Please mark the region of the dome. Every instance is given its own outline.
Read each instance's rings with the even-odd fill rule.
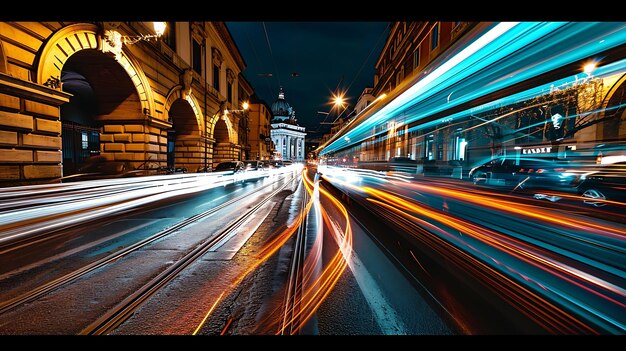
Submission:
[[[272,112],[275,117],[281,116],[285,116],[286,117],[290,115],[291,108],[287,101],[286,101],[284,97],[284,93],[282,87],[281,87],[279,92],[279,96],[277,100],[275,100],[271,107]]]

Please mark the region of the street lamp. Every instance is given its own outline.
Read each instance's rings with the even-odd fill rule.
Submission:
[[[142,40],[151,41],[151,39],[158,39],[163,35],[167,26],[166,22],[153,22],[153,27],[155,34],[142,34],[133,36],[123,35],[117,30],[121,22],[105,22],[104,25],[105,29],[103,35],[103,43],[102,52],[112,52],[115,56],[116,60],[120,61],[122,50],[122,45],[132,45]]]
[[[585,64],[583,68],[583,72],[590,76],[597,67],[597,63],[592,61],[592,62]]]

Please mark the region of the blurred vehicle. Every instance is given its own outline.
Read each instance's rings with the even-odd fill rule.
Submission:
[[[272,160],[271,162],[270,160],[270,165],[275,168],[280,168],[284,166],[283,161],[279,160]]]
[[[408,157],[402,157],[399,156],[395,157],[391,157],[388,161],[388,167],[389,171],[399,172],[416,173],[417,171],[417,161],[412,159]]]
[[[554,190],[565,189],[575,189],[579,175],[567,171],[572,166],[568,161],[556,158],[524,157],[498,157],[480,166],[472,168],[469,173],[469,179],[475,184],[479,184],[504,187],[508,187],[518,189],[550,189]]]
[[[248,171],[252,171],[257,170],[261,171],[265,169],[263,165],[263,162],[259,160],[244,160],[243,162],[245,165],[245,170]]]
[[[197,168],[197,173],[203,173],[212,172],[212,167],[210,166],[202,166]]]
[[[289,160],[284,160],[282,161],[284,166],[288,166],[293,164],[293,162]]]
[[[606,200],[611,201],[626,202],[626,162],[617,162],[609,164],[599,165],[589,172],[581,176],[578,186],[578,194],[584,198],[583,203],[596,207],[602,207],[607,205]]]
[[[235,173],[244,171],[246,167],[244,163],[241,161],[224,161],[226,162],[221,162],[215,167],[214,172],[221,172],[230,171],[235,172]]]

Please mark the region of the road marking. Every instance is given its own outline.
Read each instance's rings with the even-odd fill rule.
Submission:
[[[394,308],[390,305],[373,277],[364,265],[354,250],[351,250],[351,255],[347,262],[350,269],[370,308],[373,312],[378,325],[384,335],[407,335],[406,328]],[[331,221],[334,226],[338,226],[335,222]]]

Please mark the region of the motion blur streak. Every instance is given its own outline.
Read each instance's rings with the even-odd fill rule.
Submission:
[[[222,292],[213,304],[209,310],[206,314],[202,321],[195,330],[192,334],[192,335],[196,335],[202,326],[206,321],[209,316],[210,315],[221,300],[222,299],[225,292]]]
[[[0,236],[0,243],[10,241],[106,216],[165,199],[199,192],[251,179],[295,172],[298,166],[292,165],[281,171],[269,172],[245,172],[241,174],[228,174],[228,172],[217,172],[209,175],[201,174],[192,174],[181,176],[156,176],[144,177],[140,180],[130,178],[96,181],[88,181],[50,186],[28,186],[20,192],[10,188],[0,190],[0,198],[8,198],[0,202]],[[56,193],[42,196],[38,191],[52,188]]]
[[[241,282],[251,273],[255,271],[258,267],[275,254],[294,234],[300,225],[304,216],[299,214],[290,225],[284,225],[279,228],[271,236],[274,238],[263,247],[256,256],[256,260],[244,271],[231,281],[228,287],[220,295],[220,296],[213,305],[217,305],[222,297],[229,294],[238,287]],[[205,317],[197,327],[193,334],[195,334],[199,331],[215,308],[213,307],[207,312]],[[313,202],[310,199],[306,205],[304,213],[308,213]],[[304,168],[301,173],[306,174],[306,168]]]
[[[341,219],[345,221],[345,226],[342,230],[333,220],[326,210],[322,208],[322,215],[326,228],[330,229],[330,233],[335,240],[339,245],[337,252],[323,270],[319,277],[312,282],[306,282],[303,284],[304,290],[301,295],[301,300],[299,304],[299,310],[294,311],[292,319],[290,322],[296,325],[293,334],[305,325],[332,290],[345,270],[352,253],[352,231],[348,212],[344,206],[331,194],[322,188],[318,189],[344,217]],[[310,268],[317,265],[318,255],[311,254],[307,256],[304,267]],[[312,182],[305,174],[305,180],[310,186],[306,189],[311,193]],[[283,333],[285,323],[278,331],[277,334]],[[313,274],[305,274],[305,276],[311,278]]]
[[[591,231],[600,235],[607,235],[622,240],[626,238],[626,234],[623,227],[603,225],[575,218],[571,216],[562,215],[555,211],[547,210],[537,206],[522,204],[508,200],[504,200],[496,199],[489,195],[470,194],[465,191],[455,190],[421,184],[410,184],[408,186],[415,190],[423,191],[439,195],[457,199],[458,200],[481,205],[503,212],[509,212],[525,216],[529,216],[542,221],[546,221],[564,227],[575,229],[585,228],[586,231]],[[405,183],[401,186],[407,186]]]
[[[626,290],[599,277],[584,272],[585,267],[576,268],[571,265],[576,262],[568,262],[560,255],[482,227],[465,220],[438,210],[430,209],[422,205],[417,205],[408,200],[386,192],[364,186],[361,190],[388,203],[398,211],[402,209],[406,211],[402,215],[411,216],[407,212],[415,213],[437,221],[496,249],[550,274],[558,280],[548,280],[537,274],[534,280],[529,277],[534,272],[526,267],[515,270],[512,265],[520,264],[510,260],[505,256],[499,259],[489,255],[489,251],[476,249],[463,242],[463,246],[471,249],[476,254],[490,259],[494,262],[512,272],[521,271],[527,272],[524,280],[531,282],[554,295],[568,304],[574,305],[592,315],[600,317],[622,330],[626,329],[625,325],[599,309],[592,303],[577,298],[578,293],[569,290],[578,288],[604,299],[611,304],[612,308],[625,309],[626,305],[623,301],[626,296]],[[445,235],[448,239],[460,245],[461,240],[451,235]],[[561,283],[568,283],[569,288],[560,287]],[[506,260],[512,263],[505,264]]]
[[[485,285],[494,289],[500,296],[509,301],[523,313],[540,325],[551,332],[569,334],[577,332],[598,334],[598,332],[587,326],[556,306],[497,270],[453,244],[454,241],[461,242],[473,251],[476,256],[485,257],[478,249],[469,245],[447,232],[421,219],[402,211],[393,205],[377,200],[369,198],[367,200],[398,214],[402,218],[411,220],[438,233],[443,237],[426,238],[428,243],[435,239],[436,246],[431,247],[453,262],[457,262],[485,282]],[[413,230],[408,232],[417,237],[425,233]],[[490,258],[492,262],[501,265],[497,260]],[[462,325],[469,325],[463,321],[456,321]],[[528,277],[524,277],[525,282],[532,282]],[[502,266],[509,271],[514,272],[510,267]],[[440,250],[439,246],[444,246]]]

